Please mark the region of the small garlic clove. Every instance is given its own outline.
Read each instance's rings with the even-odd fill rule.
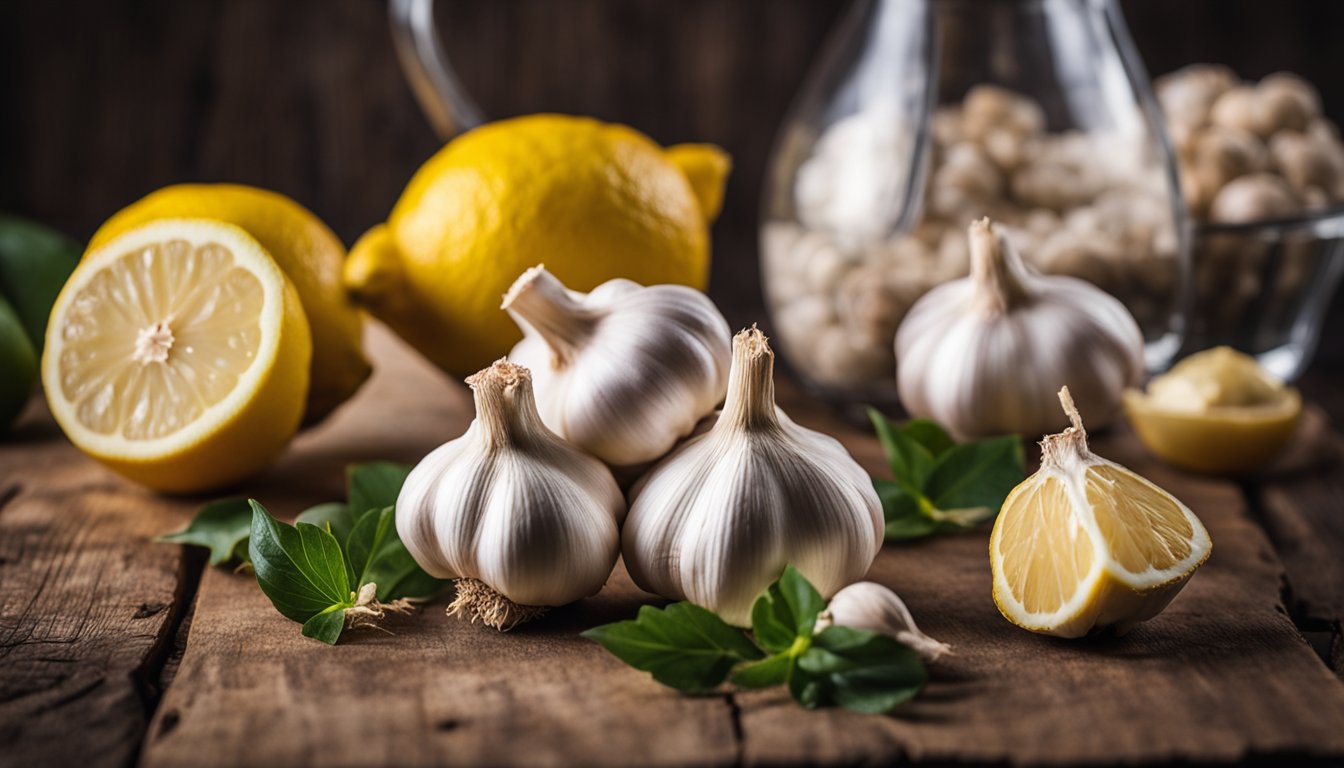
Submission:
[[[895,592],[880,584],[865,581],[850,585],[839,591],[830,601],[826,612],[831,625],[871,631],[890,636],[914,650],[924,661],[932,662],[951,652],[951,646],[931,638],[918,629],[908,608]]]

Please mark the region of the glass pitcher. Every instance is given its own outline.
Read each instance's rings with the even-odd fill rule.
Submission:
[[[1002,225],[1028,262],[1044,272],[1068,274],[1091,281],[1124,302],[1145,332],[1149,368],[1163,369],[1180,346],[1187,254],[1174,166],[1146,74],[1130,42],[1119,8],[1112,0],[859,0],[833,33],[778,135],[763,200],[761,238],[763,287],[775,334],[792,368],[813,391],[837,402],[895,404],[894,335],[907,309],[930,287],[968,274],[967,224],[986,215]]]

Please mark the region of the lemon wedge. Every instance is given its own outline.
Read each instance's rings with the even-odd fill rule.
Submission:
[[[1302,414],[1302,402],[1299,393],[1270,374],[1254,358],[1227,347],[1218,347],[1193,354],[1150,383],[1147,392],[1128,390],[1123,398],[1127,417],[1143,444],[1158,457],[1175,466],[1196,471],[1223,474],[1242,473],[1259,469],[1273,461],[1288,443]]]
[[[78,448],[131,479],[166,492],[193,492],[226,485],[266,467],[284,448],[299,426],[307,395],[312,348],[309,328],[295,289],[264,249],[242,229],[218,221],[169,219],[135,228],[90,252],[72,274],[53,306],[42,364],[42,378],[51,411],[66,435]]]
[[[1163,610],[1212,551],[1209,534],[1195,515],[1175,497],[1130,470],[1091,453],[1079,415],[1066,388],[1059,395],[1073,426],[1042,440],[1041,468],[1008,494],[989,540],[994,599],[1003,616],[1023,629],[1072,639],[1106,627],[1120,635]]]

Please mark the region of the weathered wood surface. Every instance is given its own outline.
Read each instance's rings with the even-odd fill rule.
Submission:
[[[871,575],[904,595],[926,631],[955,645],[956,655],[936,666],[929,690],[891,718],[799,710],[781,691],[686,697],[659,686],[575,635],[586,626],[632,615],[644,598],[619,570],[602,594],[506,636],[445,617],[440,602],[390,626],[396,635],[353,631],[334,649],[300,637],[297,626],[274,613],[249,578],[213,568],[203,578],[182,666],[149,727],[142,765],[337,765],[469,763],[528,764],[676,764],[877,763],[902,759],[1051,764],[1098,762],[1234,761],[1245,757],[1288,757],[1337,764],[1344,756],[1344,688],[1296,632],[1280,599],[1281,564],[1232,483],[1191,478],[1153,465],[1130,438],[1120,433],[1098,440],[1096,447],[1178,492],[1205,521],[1215,541],[1213,557],[1168,611],[1125,638],[1067,642],[1031,635],[1007,625],[991,603],[985,532],[885,550]],[[313,502],[340,497],[342,464],[366,458],[412,459],[463,429],[469,417],[466,393],[378,335],[379,373],[357,402],[317,433],[306,436],[281,466],[248,489],[281,514],[292,514]],[[792,411],[800,420],[838,432],[870,470],[881,464],[875,441],[826,417],[821,409],[801,404]]]
[[[150,544],[148,538],[180,525],[185,505],[138,489],[84,458],[65,441],[37,400],[0,450],[0,745],[0,766],[56,765],[123,766],[133,762],[158,694],[158,672],[171,647],[172,633],[196,582],[202,559],[177,547]]]

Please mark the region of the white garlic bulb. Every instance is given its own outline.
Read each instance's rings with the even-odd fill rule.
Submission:
[[[619,530],[627,508],[609,469],[598,460],[567,443],[546,428],[536,411],[528,369],[502,360],[466,380],[473,390],[477,416],[463,435],[430,452],[410,473],[396,501],[396,531],[418,565],[434,577],[456,579],[457,598],[448,609],[504,631],[543,612],[545,607],[563,605],[598,592],[609,576],[619,553]]]
[[[908,608],[896,593],[883,585],[868,581],[852,584],[840,590],[831,600],[817,627],[818,632],[831,625],[871,631],[890,636],[909,647],[924,660],[931,662],[951,652],[951,647],[928,636],[918,629]]]
[[[626,279],[609,280],[587,294],[570,291],[540,265],[524,272],[508,292],[502,304],[526,335],[510,352],[509,359],[532,370],[539,412],[545,424],[562,437],[614,466],[630,466],[654,460],[665,454],[722,400],[726,386],[731,330],[709,297],[691,288],[677,285],[642,286]]]
[[[714,611],[731,624],[748,626],[753,602],[791,563],[826,597],[864,576],[882,544],[883,515],[870,478],[834,438],[800,427],[775,407],[773,379],[773,354],[764,335],[754,327],[733,338],[733,356],[725,407],[712,428],[682,445],[655,466],[633,489],[630,513],[623,532],[622,553],[633,580],[642,588],[671,599],[686,600]]]
[[[1083,416],[1095,425],[1109,423],[1119,411],[1123,390],[1138,383],[1144,371],[1142,332],[1124,305],[1097,287],[1076,278],[1040,274],[1028,268],[1003,235],[985,218],[970,225],[971,276],[939,285],[917,301],[905,317],[896,335],[897,374],[900,399],[911,415],[936,419],[959,439],[1016,433],[1031,439],[1066,426],[1055,402],[1055,393],[1066,384],[1089,409]]]

